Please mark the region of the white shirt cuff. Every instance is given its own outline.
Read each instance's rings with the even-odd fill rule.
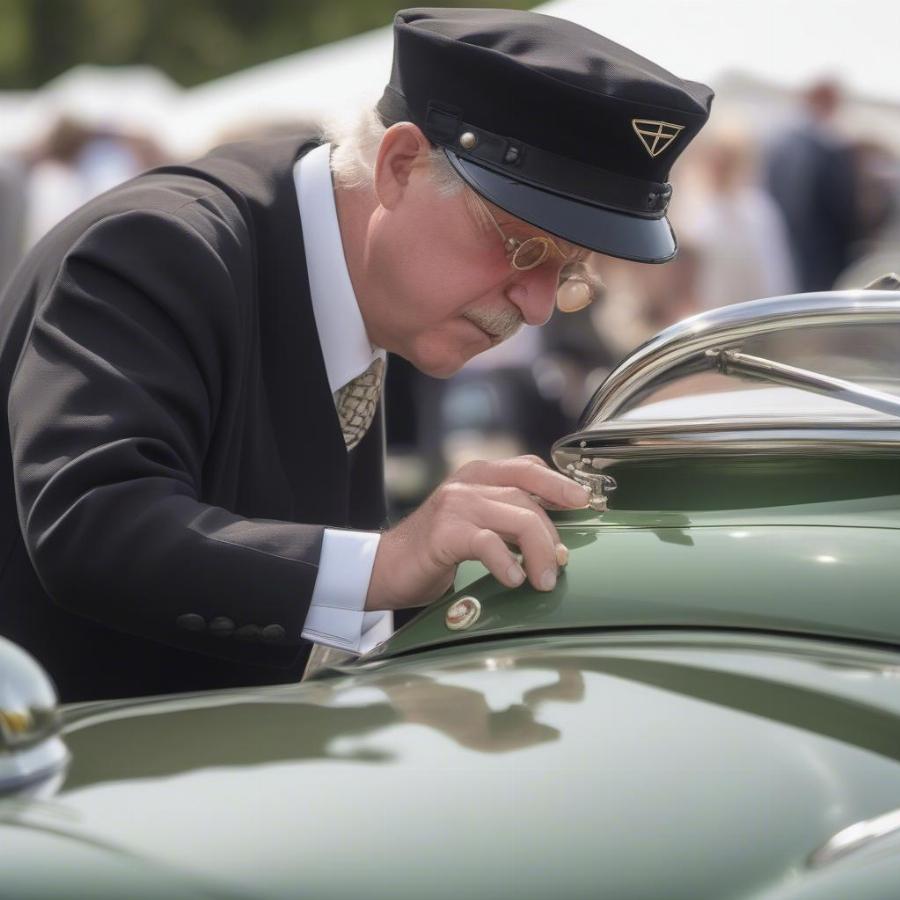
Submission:
[[[380,536],[379,532],[362,532],[325,528],[317,578],[302,634],[304,639],[358,654],[366,653],[393,633],[393,615],[391,611],[365,612],[364,607]]]

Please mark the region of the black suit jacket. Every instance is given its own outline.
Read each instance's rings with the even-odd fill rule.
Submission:
[[[72,215],[45,238],[23,263],[0,300],[0,383],[8,399],[8,421],[0,461],[0,631],[31,651],[51,673],[65,701],[296,680],[309,652],[300,635],[315,581],[324,525],[377,529],[385,520],[382,417],[352,454],[345,450],[322,358],[310,301],[302,233],[317,223],[300,221],[291,166],[312,141],[299,137],[223,147],[194,164],[157,169],[109,192]]]

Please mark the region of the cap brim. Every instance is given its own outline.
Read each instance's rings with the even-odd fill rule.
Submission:
[[[650,219],[611,210],[565,197],[513,180],[509,176],[495,172],[443,148],[447,157],[456,170],[471,187],[486,199],[518,218],[574,244],[611,256],[647,263],[663,263],[675,255],[677,247],[674,233],[666,217]]]

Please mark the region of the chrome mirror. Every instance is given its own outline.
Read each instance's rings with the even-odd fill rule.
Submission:
[[[32,657],[10,641],[0,637],[0,795],[33,787],[62,773],[68,761],[68,752],[59,736],[60,724],[58,713],[56,692],[48,676]]]

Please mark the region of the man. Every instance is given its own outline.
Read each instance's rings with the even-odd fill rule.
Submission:
[[[550,317],[559,282],[587,248],[650,262],[672,257],[676,246],[666,218],[668,168],[709,116],[710,93],[573,24],[528,12],[429,9],[400,12],[395,19],[395,67],[377,112],[384,135],[335,147],[302,137],[226,147],[191,165],[158,169],[114,190],[71,216],[35,249],[0,303],[0,378],[8,394],[9,442],[4,471],[0,629],[37,655],[67,700],[296,680],[312,639],[359,651],[390,632],[389,611],[429,603],[449,589],[460,560],[479,559],[503,584],[551,591],[566,554],[542,505],[585,506],[585,491],[533,458],[471,464],[447,480],[414,514],[383,534],[382,429],[375,412],[385,350],[397,353],[430,375],[447,376],[525,323],[540,324]],[[585,283],[572,282],[560,294],[569,306],[584,301]],[[507,544],[522,550],[522,566]]]
[[[826,80],[812,85],[803,95],[803,107],[792,125],[779,135],[768,150],[766,175],[768,188],[784,218],[799,289],[804,292],[830,290],[839,276],[853,260],[853,243],[860,235],[855,166],[851,148],[841,138],[833,124],[841,104],[841,91],[836,83]]]

